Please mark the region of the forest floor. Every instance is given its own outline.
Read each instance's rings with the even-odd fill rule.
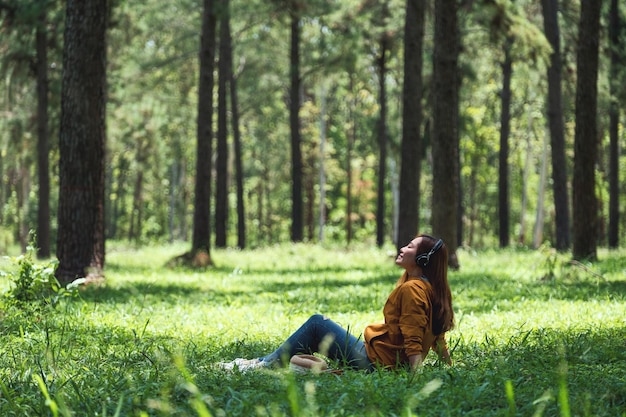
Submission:
[[[534,250],[519,249],[475,251],[459,250],[461,269],[450,273],[457,327],[448,334],[454,365],[445,366],[429,355],[421,372],[393,371],[365,372],[346,370],[341,374],[296,374],[287,369],[244,372],[215,369],[213,363],[241,357],[250,358],[269,353],[312,314],[322,312],[358,336],[367,324],[382,320],[382,307],[401,272],[393,263],[394,249],[359,246],[348,249],[336,246],[289,244],[254,250],[216,249],[211,252],[216,266],[201,270],[165,267],[167,261],[189,249],[183,244],[134,248],[114,243],[108,245],[105,283],[74,291],[19,304],[4,296],[0,301],[0,415],[5,416],[528,416],[626,416],[626,251],[599,251],[600,260],[592,264],[571,263],[568,256],[548,249]],[[15,286],[16,259],[0,263],[0,291],[7,293]]]

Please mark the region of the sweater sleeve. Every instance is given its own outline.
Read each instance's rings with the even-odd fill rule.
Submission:
[[[400,308],[399,327],[403,337],[405,352],[407,356],[422,354],[423,350],[422,342],[429,322],[430,305],[430,301],[425,289],[422,286],[407,282],[402,287],[399,299],[400,303]]]

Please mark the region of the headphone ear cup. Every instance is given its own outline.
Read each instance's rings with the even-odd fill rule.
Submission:
[[[415,259],[417,265],[421,267],[425,267],[429,262],[432,255],[440,249],[443,245],[443,240],[439,239],[438,239],[434,246],[431,249],[428,253],[426,253],[418,254]]]

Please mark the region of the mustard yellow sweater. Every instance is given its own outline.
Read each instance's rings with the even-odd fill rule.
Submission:
[[[427,281],[417,278],[406,281],[398,286],[391,292],[383,309],[384,323],[374,324],[367,326],[364,332],[365,346],[368,357],[372,362],[392,367],[409,363],[408,357],[420,353],[424,359],[431,348],[436,349],[446,348],[445,333],[435,337],[432,331],[432,319],[431,286]]]

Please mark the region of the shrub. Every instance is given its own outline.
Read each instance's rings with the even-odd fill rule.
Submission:
[[[8,276],[11,285],[8,291],[5,292],[4,296],[6,304],[21,305],[31,303],[39,303],[55,305],[60,297],[74,294],[77,282],[70,284],[67,288],[63,288],[56,279],[55,272],[59,262],[55,259],[41,263],[37,263],[33,260],[35,249],[33,245],[28,245],[26,253],[10,259],[17,268],[13,272],[0,271],[0,275]]]

